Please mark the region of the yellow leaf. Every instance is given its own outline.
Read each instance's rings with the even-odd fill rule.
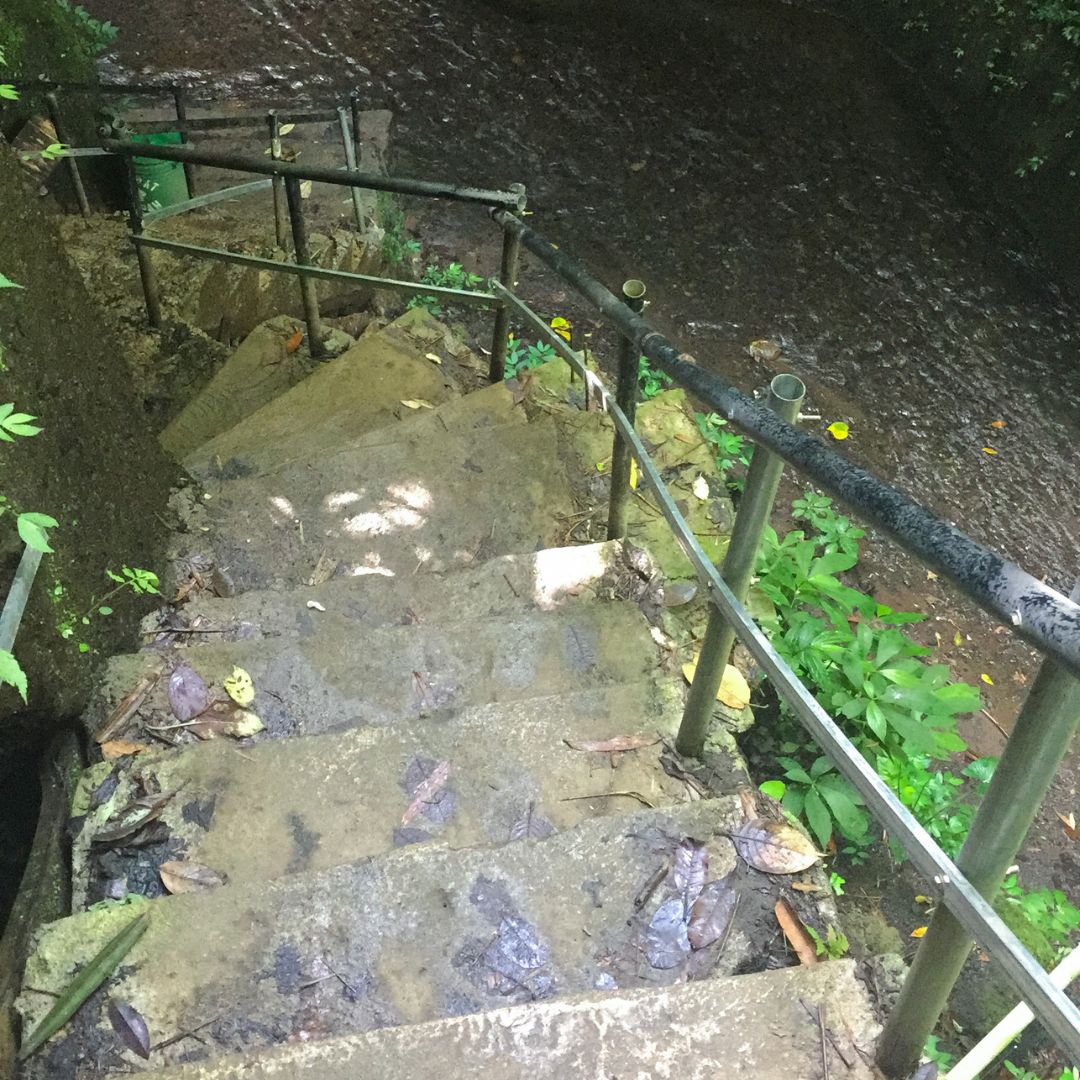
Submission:
[[[731,665],[726,665],[722,679],[716,695],[719,701],[730,708],[741,710],[749,704],[751,695],[750,689],[745,678],[737,668]],[[696,672],[698,659],[696,655],[693,660],[683,664],[682,671],[687,682],[692,683]]]
[[[564,338],[567,342],[571,342],[571,324],[564,318],[557,316],[550,321],[551,328],[560,336]]]
[[[433,405],[427,401],[422,399],[401,399],[401,404],[406,407],[413,410],[417,410],[422,408],[433,409]]]
[[[836,421],[829,425],[826,429],[835,440],[840,441],[847,439],[849,436],[849,427],[844,421]]]
[[[924,925],[916,928],[911,932],[910,937],[915,938],[922,938],[927,931],[928,927]]]
[[[636,489],[638,482],[638,468],[636,459],[631,458],[630,469],[629,484],[632,489]]]
[[[938,580],[938,574],[931,570],[926,570],[926,576],[927,580]]]
[[[989,685],[993,685],[993,681],[988,674],[982,673],[979,678],[985,683]]]
[[[989,447],[983,447],[982,450],[985,454],[992,455],[997,455],[998,451],[996,449]]]
[[[913,898],[917,904],[928,905],[933,903],[933,898],[925,895],[917,895]]]
[[[430,352],[425,354],[425,358],[434,363],[440,365],[442,364],[442,360],[436,353]]]
[[[603,472],[606,466],[605,461],[601,461],[596,463],[596,468],[598,472]]]
[[[243,669],[239,667],[234,667],[231,675],[224,680],[224,687],[230,698],[244,709],[254,701],[255,692],[251,676]]]
[[[287,123],[280,126],[278,133],[283,136],[292,132],[295,127],[295,123]]]
[[[312,193],[313,184],[311,180],[305,180],[300,183],[299,191],[302,199],[309,199]]]
[[[953,641],[954,645],[958,646],[962,645],[963,641],[963,637],[961,633],[957,631],[954,636]]]
[[[705,500],[709,497],[710,491],[708,481],[703,475],[699,474],[693,482],[692,489],[693,494],[700,500]]]

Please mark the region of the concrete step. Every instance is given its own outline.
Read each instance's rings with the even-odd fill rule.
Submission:
[[[132,765],[103,762],[88,770],[81,783],[83,803],[111,774],[117,781],[111,797],[89,813],[73,845],[75,907],[79,909],[106,897],[108,883],[127,877],[129,889],[154,897],[164,891],[152,871],[162,861],[179,857],[207,865],[233,883],[278,877],[304,870],[321,870],[412,843],[436,842],[454,848],[507,842],[532,827],[529,835],[564,831],[587,817],[624,813],[643,804],[670,807],[700,796],[683,781],[666,774],[659,759],[677,732],[684,695],[683,682],[660,680],[464,709],[450,717],[332,734],[261,742],[240,752],[225,739],[139,757]],[[91,848],[94,834],[146,788],[180,792],[160,816],[168,841],[104,854]],[[450,775],[439,801],[403,823],[417,786],[440,762],[447,762]],[[646,746],[623,754],[583,751],[568,744],[639,734]],[[726,771],[711,771],[713,793],[729,793],[750,782],[733,757]]]
[[[238,589],[294,586],[334,575],[392,574],[396,576],[469,564],[503,554],[556,546],[575,510],[558,456],[553,424],[542,421],[526,425],[509,424],[462,434],[445,433],[439,438],[405,435],[400,441],[294,463],[269,474],[226,481],[207,504],[217,565],[227,570]]]
[[[423,309],[414,309],[382,331],[366,334],[342,355],[321,365],[306,379],[274,398],[227,430],[222,431],[184,457],[187,469],[199,477],[231,477],[263,472],[301,458],[311,460],[340,451],[359,436],[385,425],[399,425],[431,410],[407,408],[401,401],[425,401],[434,407],[453,396],[456,391],[442,367],[425,358],[423,352],[409,346],[404,329],[429,324],[443,330]]]
[[[231,427],[304,379],[309,369],[301,352],[287,353],[287,343],[297,326],[296,319],[282,315],[270,319],[255,327],[219,369],[208,384],[158,436],[165,451],[182,459],[199,445]]]
[[[57,1038],[28,1062],[27,1076],[63,1080],[77,1076],[80,1064],[97,1059],[107,1071],[123,1067],[104,1009],[110,999],[127,1003],[143,1016],[154,1044],[197,1028],[207,1056],[264,1050],[276,1044],[353,1034],[393,1025],[413,1024],[595,989],[654,987],[761,966],[761,936],[783,884],[738,864],[729,834],[741,821],[737,798],[724,798],[683,807],[588,820],[549,839],[454,851],[439,845],[416,845],[327,871],[296,874],[272,881],[235,884],[154,901],[145,932],[102,991],[85,1004]],[[691,836],[707,846],[710,881],[729,874],[740,898],[729,935],[697,952],[678,950],[670,966],[645,939],[660,906],[676,894],[663,876],[680,841]],[[25,990],[19,1001],[24,1030],[32,1030],[76,972],[134,917],[131,905],[115,905],[50,924],[43,929],[25,971]],[[189,1059],[196,1044],[182,1038],[156,1052],[159,1068]],[[729,1032],[731,1054],[739,1058],[739,1033]]]
[[[212,687],[220,687],[235,665],[249,671],[257,690],[253,707],[263,719],[269,737],[338,731],[360,726],[400,723],[489,702],[506,702],[644,679],[655,673],[658,651],[643,617],[633,602],[614,601],[520,614],[401,626],[324,628],[313,611],[297,637],[209,644],[182,652],[182,658]],[[114,656],[107,665],[99,695],[88,714],[88,722],[95,727],[110,706],[134,688],[149,670],[162,667],[162,658],[151,653]],[[174,725],[162,678],[140,710],[141,724]]]
[[[315,626],[344,636],[355,634],[358,627],[424,624],[553,609],[617,596],[631,599],[648,594],[648,578],[633,566],[619,541],[609,541],[574,547],[548,548],[532,553],[499,556],[462,569],[411,574],[398,577],[375,574],[335,578],[322,584],[285,590],[253,590],[225,599],[203,592],[192,597],[181,609],[189,630],[204,626],[206,633],[183,633],[173,643],[180,647],[233,640],[307,637]],[[157,629],[158,616],[149,617],[145,625],[148,636]]]
[[[411,1080],[436,1072],[445,1077],[483,1076],[487,1080],[592,1080],[666,1077],[681,1080],[791,1080],[829,1076],[868,1080],[878,1075],[868,1063],[878,1029],[864,986],[857,979],[853,961],[841,961],[682,984],[651,990],[583,994],[322,1041],[300,1042],[279,1049],[141,1073],[132,1080]],[[816,1018],[819,1007],[827,1033],[824,1044]]]

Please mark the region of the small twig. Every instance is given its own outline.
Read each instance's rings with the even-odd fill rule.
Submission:
[[[520,598],[520,594],[513,584],[508,575],[509,574],[504,573],[503,576],[506,583],[515,597]]]
[[[655,809],[655,805],[638,792],[627,790],[623,791],[615,791],[590,795],[583,795],[563,798],[559,801],[565,802],[570,801],[578,801],[603,798],[622,797],[632,798],[650,809]]]
[[[236,626],[224,628],[172,628],[163,626],[156,629],[142,632],[142,636],[150,637],[160,634],[217,634],[237,631],[240,628]]]
[[[61,995],[57,992],[50,990],[29,986],[26,986],[22,988],[29,992],[45,995],[55,998],[59,998]]]
[[[985,707],[980,711],[993,725],[1006,741],[1010,738],[1009,734],[995,718],[990,713]]]
[[[665,862],[649,878],[633,900],[634,911],[639,911],[646,906],[656,890],[669,873],[669,865]]]
[[[844,1053],[831,1029],[825,1028],[825,1033],[834,1050],[848,1069],[854,1068],[853,1064],[849,1057]],[[799,998],[800,1003],[811,1019],[820,1019],[820,1015],[816,1016],[814,1010],[813,1011],[803,998]],[[852,1038],[852,1043],[858,1051],[858,1047]]]
[[[828,1060],[828,1053],[823,1012],[825,1007],[819,1004],[817,1008],[817,1019],[819,1031],[821,1056],[823,1073],[823,1080],[830,1080],[830,1072]]]
[[[193,1037],[200,1041],[204,1041],[195,1034],[199,1031],[220,1019],[222,1014],[218,1014],[211,1019],[203,1022],[192,1028],[183,1031],[167,1039],[152,1045],[149,1050],[154,1051],[163,1049],[188,1037]]]

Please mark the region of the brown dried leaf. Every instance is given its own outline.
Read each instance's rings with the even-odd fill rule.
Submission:
[[[691,838],[686,838],[681,841],[676,849],[670,877],[671,885],[681,896],[685,913],[689,912],[703,889],[708,869],[708,854],[705,845],[701,842]]]
[[[425,807],[441,790],[445,785],[449,777],[450,769],[450,761],[444,760],[437,764],[430,774],[415,790],[413,798],[403,816],[401,824],[406,825],[421,813]]]
[[[676,897],[666,901],[658,908],[650,922],[645,934],[644,950],[647,961],[653,968],[667,970],[679,966],[691,951],[682,899]]]
[[[104,742],[99,746],[104,760],[113,760],[119,757],[137,754],[149,749],[148,744],[122,739],[115,739]]]
[[[93,835],[92,844],[99,846],[109,846],[133,836],[147,825],[156,820],[176,793],[175,790],[153,795],[146,795],[134,800],[121,809]]]
[[[535,804],[530,802],[523,816],[513,824],[510,830],[510,840],[515,841],[526,839],[544,839],[553,835],[556,830],[548,821],[535,812]]]
[[[571,749],[588,752],[629,752],[657,744],[660,740],[658,736],[640,735],[625,735],[602,740],[563,740]]]
[[[691,908],[687,934],[691,948],[696,951],[706,948],[726,935],[733,919],[738,902],[738,894],[730,883],[729,876],[706,884]]]
[[[100,744],[116,738],[126,726],[128,722],[136,713],[161,677],[161,671],[154,671],[143,676],[132,690],[117,703],[95,733],[95,741]]]
[[[287,340],[285,344],[286,355],[293,355],[300,347],[304,338],[304,333],[301,328],[296,327],[293,333]]]
[[[107,1010],[110,1024],[122,1044],[141,1058],[148,1059],[150,1054],[150,1041],[148,1028],[145,1019],[131,1004],[110,999]]]
[[[819,854],[808,837],[789,822],[758,817],[745,823],[730,834],[740,856],[754,868],[770,874],[792,874],[804,871],[817,862]]]
[[[178,894],[205,891],[224,884],[224,880],[216,871],[200,863],[177,860],[171,860],[161,864],[159,869],[161,880],[170,894]]]
[[[803,966],[815,966],[818,962],[817,950],[803,923],[788,901],[781,899],[776,902],[775,909],[776,917],[784,933],[785,937],[796,953]]]
[[[1080,840],[1080,827],[1078,827],[1075,813],[1070,812],[1067,816],[1058,812],[1058,816],[1062,823],[1064,831],[1069,839],[1075,841]]]
[[[241,707],[231,700],[216,700],[185,727],[202,740],[208,740],[220,736],[243,738],[256,734],[264,728],[263,722],[256,713]]]

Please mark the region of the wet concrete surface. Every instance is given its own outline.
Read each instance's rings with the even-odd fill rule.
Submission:
[[[1037,575],[1064,589],[1080,570],[1080,441],[1077,309],[1059,294],[1005,208],[988,211],[990,196],[887,58],[825,13],[783,5],[727,4],[721,11],[697,4],[621,5],[617,24],[590,9],[586,19],[529,23],[488,4],[357,0],[87,0],[89,10],[118,24],[121,36],[105,63],[107,77],[173,80],[209,87],[215,95],[292,104],[321,103],[355,86],[367,108],[392,108],[397,171],[493,186],[525,181],[537,228],[576,253],[611,286],[632,275],[648,281],[654,322],[710,367],[749,391],[776,372],[746,355],[748,341],[767,336],[784,347],[783,365],[808,382],[817,431],[835,419],[852,425],[842,450]],[[1030,683],[1034,656],[890,546],[873,543],[860,582],[892,606],[932,611],[925,635],[942,634],[940,658],[981,687],[996,725],[1007,729]],[[497,239],[476,210],[416,206],[426,245],[486,273],[496,266]],[[591,315],[525,260],[521,291],[586,328]],[[1058,780],[1032,846],[1059,850],[1062,838],[1053,811],[1076,806],[1077,772],[1070,766]],[[964,732],[980,754],[1000,747],[997,727],[981,717]],[[1063,885],[1059,867],[1044,876]]]

